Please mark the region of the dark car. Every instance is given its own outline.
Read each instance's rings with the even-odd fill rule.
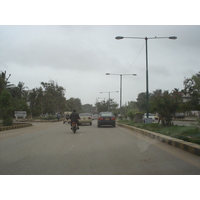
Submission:
[[[109,125],[115,127],[116,125],[116,119],[113,113],[111,112],[100,112],[98,120],[98,127],[102,126],[103,125]]]

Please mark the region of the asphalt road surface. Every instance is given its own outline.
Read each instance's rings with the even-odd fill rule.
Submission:
[[[108,127],[98,128],[95,120],[92,126],[81,126],[77,133],[73,134],[69,126],[61,122],[49,123],[36,123],[31,127],[0,132],[0,174],[3,175],[180,175],[200,175],[200,157],[189,153],[158,141],[121,127],[112,128]]]

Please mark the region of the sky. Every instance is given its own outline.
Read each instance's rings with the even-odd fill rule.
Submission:
[[[122,106],[129,101],[136,101],[138,94],[142,92],[146,92],[146,48],[144,39],[130,39],[116,40],[115,36],[134,37],[163,37],[176,36],[177,40],[163,39],[148,39],[148,61],[149,83],[149,92],[159,89],[172,91],[175,88],[183,89],[183,81],[200,71],[200,62],[199,58],[200,50],[200,26],[184,25],[83,25],[8,25],[10,26],[0,25],[0,70],[12,75],[9,80],[13,84],[17,85],[19,81],[24,83],[30,90],[41,86],[40,82],[48,82],[52,80],[65,89],[65,97],[68,99],[72,97],[81,99],[82,104],[93,104],[97,101],[107,100],[110,92],[110,97],[119,104],[120,100],[120,75],[114,75],[107,76],[106,73],[123,74],[137,74],[137,76],[127,75],[122,77]]]

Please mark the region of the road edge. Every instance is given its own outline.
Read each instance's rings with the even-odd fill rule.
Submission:
[[[4,131],[14,129],[22,128],[32,126],[32,123],[25,123],[23,124],[17,124],[10,126],[2,126],[0,127],[0,131]]]
[[[170,145],[188,152],[195,155],[200,156],[200,145],[189,142],[184,141],[180,139],[173,138],[169,136],[164,135],[150,131],[146,130],[131,126],[123,124],[117,122],[117,125],[123,127],[124,127],[142,134],[157,140],[159,141]]]

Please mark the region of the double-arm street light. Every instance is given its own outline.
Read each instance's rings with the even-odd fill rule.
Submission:
[[[119,91],[111,91],[109,92],[99,92],[102,93],[108,93],[108,99],[109,105],[108,110],[110,110],[110,93],[114,93]]]
[[[149,115],[149,93],[148,78],[148,52],[147,43],[148,39],[172,39],[174,40],[178,38],[176,36],[164,37],[156,37],[158,36],[152,37],[128,37],[118,36],[114,38],[118,40],[123,39],[145,39],[146,47],[146,102],[147,116],[148,119]]]
[[[111,91],[109,92],[99,92],[102,93],[108,93],[108,99],[110,102],[110,93],[114,93],[119,91]]]
[[[106,73],[106,75],[116,75],[120,76],[120,114],[121,114],[122,100],[122,76],[126,75],[130,75],[135,76],[138,74],[118,74],[110,73]]]

